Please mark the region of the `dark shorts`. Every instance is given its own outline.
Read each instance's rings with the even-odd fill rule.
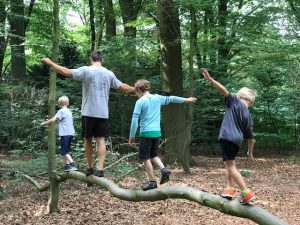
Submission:
[[[61,146],[60,152],[61,156],[66,156],[64,155],[69,154],[70,150],[70,148],[73,138],[73,136],[69,136],[71,135],[67,136],[61,136],[60,140]]]
[[[222,153],[223,161],[231,160],[235,160],[236,155],[237,155],[239,150],[239,146],[232,142],[227,140],[221,139],[220,140],[221,147]]]
[[[142,160],[147,160],[154,157],[158,156],[159,150],[159,145],[160,139],[159,137],[153,138],[148,138],[140,137],[139,140],[139,145],[140,143],[139,150],[139,159]]]
[[[109,136],[108,119],[98,118],[92,117],[82,116],[81,121],[82,119],[82,137],[88,138],[95,137],[107,137]]]

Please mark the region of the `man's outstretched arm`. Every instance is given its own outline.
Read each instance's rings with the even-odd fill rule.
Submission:
[[[135,92],[135,88],[125,83],[122,83],[120,87],[119,88],[120,91],[127,93],[134,93]]]
[[[48,58],[42,58],[41,61],[47,64],[51,67],[58,73],[66,77],[72,77],[72,73],[71,69],[69,69],[65,67],[59,65],[55,63],[50,59]]]

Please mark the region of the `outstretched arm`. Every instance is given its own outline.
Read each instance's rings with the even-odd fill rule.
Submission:
[[[210,76],[206,69],[202,68],[201,67],[201,72],[205,79],[211,83],[223,96],[227,97],[229,93],[228,91],[223,85],[216,81],[211,77]]]
[[[125,83],[122,83],[120,87],[119,88],[120,91],[127,93],[134,93],[135,92],[135,88]]]
[[[72,73],[71,69],[69,69],[65,67],[59,65],[55,63],[50,59],[48,58],[42,58],[41,61],[47,64],[51,67],[58,73],[66,77],[72,77]]]
[[[42,125],[47,125],[48,124],[56,121],[57,117],[55,116],[50,119],[42,122],[41,125],[44,126]]]

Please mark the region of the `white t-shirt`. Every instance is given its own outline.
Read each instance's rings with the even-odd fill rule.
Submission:
[[[55,116],[59,122],[59,136],[67,136],[69,135],[74,136],[75,134],[75,130],[73,125],[73,121],[72,112],[66,107],[59,109]]]
[[[118,89],[121,86],[122,82],[118,80],[113,72],[109,70],[104,67],[90,66],[84,66],[77,69],[72,69],[72,75],[75,80],[82,82],[82,104],[81,115],[85,116],[108,119],[109,113],[108,105],[109,95],[110,88]]]

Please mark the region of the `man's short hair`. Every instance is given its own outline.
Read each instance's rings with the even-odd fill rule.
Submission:
[[[255,91],[246,87],[242,87],[237,93],[237,97],[245,100],[250,102],[251,104],[252,106],[254,102],[257,95]]]
[[[90,58],[95,62],[102,62],[102,60],[103,56],[101,51],[99,50],[93,50],[90,54]]]
[[[59,105],[62,106],[69,106],[69,98],[66,96],[61,96],[58,100]]]
[[[150,91],[150,83],[149,81],[144,79],[142,79],[138,80],[135,84],[135,91],[141,92],[143,93],[147,91]]]

